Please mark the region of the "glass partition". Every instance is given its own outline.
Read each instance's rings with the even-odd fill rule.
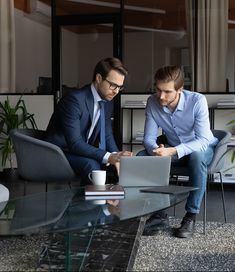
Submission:
[[[191,71],[189,59],[189,47],[186,26],[185,1],[181,0],[174,1],[174,5],[172,5],[172,1],[168,0],[160,1],[148,0],[150,1],[142,1],[142,4],[139,3],[138,7],[133,5],[137,1],[131,1],[125,0],[124,19],[124,26],[125,36],[124,51],[125,61],[130,71],[130,75],[128,79],[128,87],[126,88],[126,92],[135,93],[151,93],[153,90],[153,78],[156,70],[162,66],[167,65],[180,65],[185,70],[187,77],[187,87],[191,89]]]
[[[61,78],[62,92],[63,94],[71,90],[76,89],[85,85],[91,82],[94,68],[97,62],[101,59],[113,55],[113,33],[109,30],[113,27],[108,27],[108,31],[105,31],[105,27],[102,27],[102,25],[95,24],[93,25],[82,25],[70,26],[62,27],[61,38]]]
[[[127,83],[127,87],[124,92],[131,92],[144,93],[152,91],[152,79],[156,69],[163,65],[174,64],[181,65],[185,72],[187,89],[200,89],[200,85],[192,87],[192,80],[194,76],[200,80],[200,71],[205,74],[203,66],[200,61],[206,58],[198,57],[199,61],[195,62],[190,61],[199,54],[199,32],[196,36],[196,23],[202,23],[206,17],[198,14],[208,12],[215,16],[215,10],[219,14],[217,18],[224,23],[223,29],[228,31],[227,38],[222,38],[222,33],[217,27],[216,23],[212,24],[211,34],[215,33],[222,41],[227,42],[224,69],[225,73],[223,81],[226,86],[221,88],[221,92],[234,92],[235,64],[234,40],[235,16],[235,1],[231,0],[221,1],[210,1],[212,3],[217,2],[221,4],[216,8],[210,8],[196,6],[203,1],[183,0],[174,0],[174,6],[171,0],[147,0],[143,1],[131,0],[103,0],[99,1],[93,0],[88,1],[82,0],[49,0],[27,1],[15,0],[15,19],[16,85],[17,92],[36,92],[39,84],[39,77],[51,77],[51,2],[56,4],[56,16],[62,16],[79,17],[87,15],[96,15],[119,14],[124,23],[124,35],[120,45],[124,49],[123,59],[130,72],[130,76]],[[85,26],[63,28],[62,32],[63,54],[63,72],[62,85],[75,86],[87,80],[90,70],[85,76],[85,68],[81,78],[78,74],[78,82],[74,79],[80,59],[76,65],[73,60],[66,52],[78,50],[75,57],[93,54],[94,62],[105,55],[114,54],[109,50],[105,50],[107,38],[112,33],[113,29],[108,23],[100,24],[90,27],[88,21]],[[95,43],[99,48],[104,46],[103,53],[93,50]],[[120,12],[121,3],[124,9],[123,17]],[[34,5],[26,4],[31,1]],[[83,48],[78,46],[83,43]],[[214,50],[209,50],[210,55]],[[212,43],[212,47],[218,43]],[[218,53],[214,59],[218,59]],[[72,62],[72,66],[66,64]]]

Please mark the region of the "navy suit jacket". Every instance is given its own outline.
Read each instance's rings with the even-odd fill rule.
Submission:
[[[62,150],[72,154],[97,160],[101,163],[104,156],[107,151],[112,152],[117,152],[118,148],[115,142],[113,134],[111,121],[112,107],[112,102],[106,102],[105,105],[106,131],[106,151],[93,146],[94,142],[100,131],[100,120],[94,129],[88,144],[87,141],[88,134],[91,126],[93,116],[94,104],[94,100],[90,85],[83,86],[83,88],[70,92],[60,100],[50,120],[47,130],[47,135],[46,140],[59,146]]]

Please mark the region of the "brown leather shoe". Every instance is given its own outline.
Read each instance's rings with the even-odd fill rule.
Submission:
[[[179,228],[175,229],[175,236],[181,238],[189,238],[193,237],[194,232],[195,228],[195,219],[190,218],[188,217],[184,217]]]

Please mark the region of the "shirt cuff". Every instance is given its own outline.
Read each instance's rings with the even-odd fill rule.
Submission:
[[[109,156],[112,154],[110,152],[106,152],[106,153],[103,158],[102,161],[103,164],[107,164],[108,162]]]
[[[156,154],[152,152],[154,151],[153,150],[159,147],[160,146],[155,145],[157,146],[151,146],[151,148],[149,148],[148,147],[147,152],[153,156],[154,155]]]
[[[181,144],[175,147],[177,152],[178,159],[182,158],[185,154],[183,145]]]
[[[102,209],[103,209],[103,213],[107,216],[108,216],[112,214],[110,213],[107,206],[103,206]]]

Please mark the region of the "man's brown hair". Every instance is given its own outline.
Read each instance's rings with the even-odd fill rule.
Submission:
[[[182,70],[177,66],[166,66],[159,69],[158,69],[154,77],[155,83],[155,84],[159,81],[161,81],[167,83],[171,81],[174,81],[174,84],[175,90],[178,90],[183,87],[184,83],[184,76]]]
[[[95,81],[97,73],[98,74],[99,74],[103,77],[101,78],[106,78],[108,74],[111,70],[114,70],[118,72],[124,76],[127,76],[128,72],[126,68],[122,65],[124,64],[117,58],[111,57],[110,58],[106,58],[99,61],[95,67],[93,75],[93,81]]]

